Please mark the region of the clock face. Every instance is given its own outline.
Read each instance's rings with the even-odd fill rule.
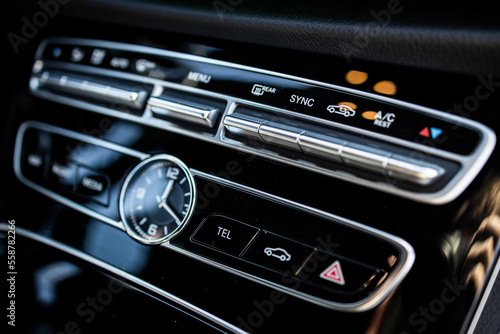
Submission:
[[[134,168],[127,177],[122,188],[120,196],[120,214],[127,233],[136,240],[146,244],[158,244],[167,241],[179,233],[188,221],[194,209],[195,197],[195,191],[194,180],[188,168],[177,158],[167,155],[157,155],[143,161]]]

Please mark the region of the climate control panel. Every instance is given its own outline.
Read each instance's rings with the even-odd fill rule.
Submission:
[[[383,96],[267,70],[188,54],[135,45],[104,41],[66,38],[52,38],[44,41],[39,48],[35,60],[30,85],[32,93],[41,98],[126,120],[247,153],[291,166],[424,203],[435,204],[447,203],[458,197],[471,182],[489,158],[496,141],[494,133],[487,127],[475,121]]]

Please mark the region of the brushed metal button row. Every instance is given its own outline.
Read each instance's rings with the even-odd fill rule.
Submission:
[[[193,106],[188,104],[156,97],[147,98],[150,93],[145,89],[125,89],[98,82],[89,77],[84,79],[68,75],[44,71],[38,79],[41,86],[55,89],[75,95],[80,95],[83,97],[89,97],[103,102],[118,101],[123,104],[138,110],[142,110],[146,103],[155,117],[159,117],[166,116],[198,124],[210,128],[214,128],[220,109],[207,106]]]
[[[445,173],[445,169],[437,165],[415,160],[408,157],[383,150],[373,148],[369,146],[346,141],[340,138],[302,129],[296,126],[290,126],[250,116],[235,113],[225,117],[223,123],[227,130],[233,134],[250,138],[257,141],[301,152],[305,154],[328,160],[332,162],[389,177],[397,180],[409,182],[421,186],[427,186],[433,184]]]

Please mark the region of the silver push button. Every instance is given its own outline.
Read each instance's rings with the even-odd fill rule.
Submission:
[[[298,139],[301,133],[305,132],[305,131],[291,127],[275,125],[270,123],[261,125],[259,129],[259,133],[261,137],[266,143],[278,146],[283,147],[297,151],[301,151],[298,141]]]
[[[220,112],[219,108],[215,108],[208,106],[196,106],[183,103],[182,102],[172,101],[155,97],[151,97],[148,102],[148,106],[154,115],[165,116],[170,117],[208,127],[213,128],[216,123],[217,118]]]
[[[259,141],[263,141],[259,134],[259,129],[262,123],[256,120],[240,117],[236,115],[229,115],[224,118],[223,123],[227,130],[231,133],[236,135],[254,139]]]
[[[357,168],[378,173],[379,175],[383,175],[385,172],[385,167],[390,153],[385,151],[373,149],[367,146],[357,145],[350,143],[342,147],[340,155],[343,162],[346,166],[348,166]]]
[[[446,171],[442,168],[433,164],[426,164],[423,162],[412,161],[405,157],[394,156],[388,159],[386,169],[388,176],[397,180],[406,181],[423,186],[427,186],[437,181]]]
[[[124,89],[109,85],[96,82],[89,78],[89,80],[63,75],[56,74],[45,71],[39,78],[39,83],[43,86],[56,89],[67,93],[80,95],[83,97],[90,97],[105,102],[109,102],[112,100],[117,100],[119,102],[135,109],[143,109],[148,92],[144,90]]]
[[[341,160],[340,153],[342,148],[346,141],[338,140],[333,138],[325,137],[321,138],[321,137],[314,136],[307,131],[299,136],[299,145],[302,151],[306,154],[324,159],[340,164],[342,163],[342,158]]]

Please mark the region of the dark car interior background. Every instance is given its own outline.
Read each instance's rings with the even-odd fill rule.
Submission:
[[[215,0],[211,1],[39,0],[4,4],[4,102],[1,124],[0,258],[2,262],[2,326],[10,333],[108,333],[189,332],[260,333],[296,331],[350,333],[500,333],[499,239],[500,235],[500,163],[497,140],[500,129],[500,23],[494,2],[443,5],[417,1],[347,1]]]

